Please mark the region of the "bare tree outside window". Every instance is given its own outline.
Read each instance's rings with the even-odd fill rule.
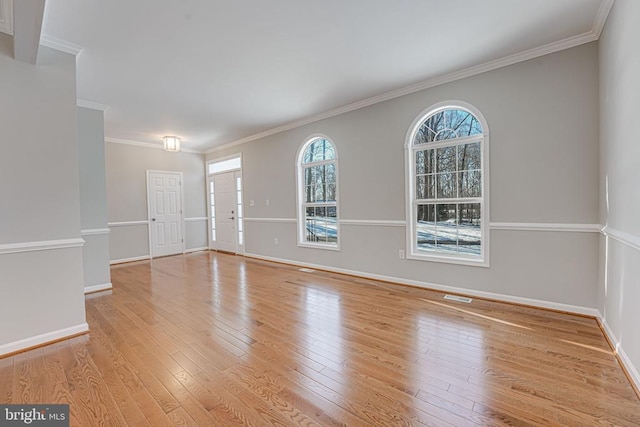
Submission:
[[[427,254],[432,253],[437,254],[470,257],[478,257],[482,256],[483,174],[483,129],[478,119],[470,111],[456,108],[446,108],[427,115],[418,126],[413,136],[411,154],[413,192],[412,197],[414,224],[412,224],[416,251]]]
[[[306,143],[298,166],[302,179],[302,193],[303,197],[300,218],[302,225],[300,235],[302,244],[315,244],[329,246],[337,246],[338,241],[337,188],[337,174],[336,151],[332,142],[326,138],[316,137]]]

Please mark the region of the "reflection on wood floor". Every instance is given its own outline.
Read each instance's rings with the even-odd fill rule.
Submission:
[[[0,403],[70,403],[72,425],[154,426],[311,425],[384,426],[407,425],[570,425],[640,425],[640,403],[594,319],[475,299],[471,304],[445,300],[441,293],[323,272],[301,272],[295,267],[211,252],[119,265],[112,269],[113,290],[89,295],[86,302],[90,334],[0,359]]]

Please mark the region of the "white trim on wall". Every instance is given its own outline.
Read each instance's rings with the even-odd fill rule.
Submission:
[[[161,142],[156,143],[144,142],[132,140],[116,138],[109,137],[105,137],[105,142],[127,145],[163,150],[164,148]],[[180,152],[195,154],[199,154],[203,155],[206,152],[181,147]],[[172,153],[173,155],[177,153]]]
[[[529,298],[494,293],[431,283],[405,279],[396,277],[369,273],[317,264],[308,263],[250,253],[245,253],[246,257],[310,268],[323,270],[393,283],[408,285],[433,290],[466,295],[473,297],[485,298],[500,301],[537,307],[583,315],[598,318],[599,312],[597,309]]]
[[[619,356],[619,359],[631,380],[639,391],[640,389],[640,375],[629,357],[624,350],[620,341],[616,337],[613,331],[606,321],[601,313],[598,313],[598,320],[604,332],[607,336],[610,342],[613,345],[615,354]]]
[[[588,232],[599,233],[602,228],[600,224],[584,224],[562,223],[518,223],[496,222],[490,222],[490,229],[495,230],[505,230],[528,231],[542,231],[565,232]]]
[[[121,259],[114,260],[110,260],[110,265],[125,263],[138,261],[149,260],[151,256],[147,255],[142,255],[144,256],[133,257]]]
[[[295,219],[297,218],[251,218],[245,217],[244,220],[246,222],[253,222],[274,223],[291,223],[295,224],[297,220]]]
[[[364,226],[372,226],[395,227],[406,227],[407,223],[403,220],[360,220],[352,219],[354,220],[344,219],[340,219],[341,225]]]
[[[596,36],[597,39],[599,39],[604,27],[609,14],[610,13],[614,3],[614,0],[602,0],[599,9],[597,13],[592,27],[592,31]]]
[[[206,217],[193,217],[189,218],[185,218],[184,221],[187,222],[208,221],[207,220],[209,219]]]
[[[77,58],[80,53],[82,52],[83,48],[82,46],[57,38],[43,34],[40,39],[40,45],[73,55]]]
[[[74,238],[70,239],[66,239],[42,241],[26,242],[6,244],[0,244],[0,255],[10,254],[15,253],[30,252],[48,250],[64,249],[69,248],[82,247],[85,242],[82,238]]]
[[[87,229],[81,230],[81,236],[100,235],[109,234],[111,229],[107,228],[100,228],[98,229]]]
[[[38,335],[25,339],[6,344],[0,346],[0,356],[13,353],[57,341],[87,332],[89,328],[87,323],[83,323],[78,325]]]
[[[637,250],[640,250],[640,236],[639,236],[626,232],[613,228],[609,226],[602,227],[602,234],[626,245]]]
[[[108,105],[98,103],[78,98],[76,101],[77,108],[78,107],[86,108],[90,109],[102,111],[106,111],[109,107]]]
[[[110,227],[134,226],[141,225],[148,225],[149,221],[147,220],[136,220],[134,221],[129,221],[113,222],[109,222],[108,225]]]
[[[112,283],[104,283],[106,284],[101,284],[89,286],[85,286],[84,291],[85,295],[88,294],[112,289],[113,288]]]

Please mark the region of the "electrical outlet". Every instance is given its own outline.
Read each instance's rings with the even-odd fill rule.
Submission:
[[[250,200],[250,206],[253,207],[255,206],[255,204],[254,200]]]
[[[275,245],[278,245],[279,243],[279,239],[276,237],[274,240]]]
[[[270,200],[268,199],[266,199],[266,205],[267,207],[270,206]]]
[[[401,249],[402,250],[399,250],[398,254],[400,259],[404,259],[405,257],[405,251]]]

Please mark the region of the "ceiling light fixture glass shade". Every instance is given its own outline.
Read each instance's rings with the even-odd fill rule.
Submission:
[[[179,152],[180,150],[180,145],[181,141],[180,138],[173,136],[166,136],[164,137],[163,138],[163,146],[165,151],[172,152]]]

